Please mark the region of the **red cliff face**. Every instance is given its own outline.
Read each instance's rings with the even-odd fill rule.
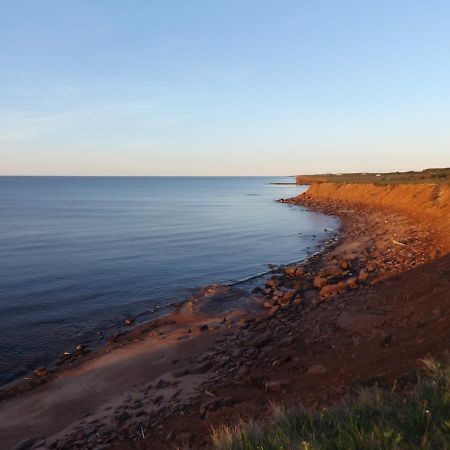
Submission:
[[[393,209],[405,214],[435,231],[446,250],[450,252],[450,184],[396,184],[386,185],[342,183],[313,182],[305,195],[306,197],[353,203],[363,206]]]

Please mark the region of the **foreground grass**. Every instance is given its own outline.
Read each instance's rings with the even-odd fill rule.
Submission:
[[[395,449],[450,449],[450,364],[443,365],[427,360],[426,365],[428,373],[409,394],[402,394],[377,388],[370,390],[363,390],[355,397],[344,404],[321,412],[299,411],[285,411],[279,408],[275,408],[272,420],[264,423],[252,423],[233,428],[223,428],[213,432],[214,448],[218,450],[289,450],[293,449],[306,450]]]

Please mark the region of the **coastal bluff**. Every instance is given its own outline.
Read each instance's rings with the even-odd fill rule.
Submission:
[[[309,184],[310,186],[307,192],[301,195],[302,199],[342,202],[343,206],[348,207],[352,205],[389,209],[403,213],[427,228],[436,232],[445,252],[450,251],[450,184],[446,183],[434,184],[396,184],[354,183],[339,183],[323,181],[319,178],[298,176],[296,180],[298,184]]]

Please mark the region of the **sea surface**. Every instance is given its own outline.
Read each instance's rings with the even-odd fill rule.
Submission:
[[[291,179],[264,177],[0,177],[0,385],[13,380],[52,360],[66,350],[71,351],[79,343],[88,340],[95,341],[97,331],[108,332],[123,323],[125,318],[134,317],[141,321],[163,312],[164,306],[188,297],[194,288],[214,283],[233,283],[267,271],[270,264],[284,264],[304,259],[326,235],[324,229],[337,229],[336,219],[289,205],[273,202],[278,198],[294,196],[304,191],[305,187],[270,184]]]

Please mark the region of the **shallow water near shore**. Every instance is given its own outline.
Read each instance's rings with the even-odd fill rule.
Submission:
[[[304,191],[306,187],[270,184],[292,180],[279,177],[138,177],[0,177],[0,383],[5,383],[46,363],[83,340],[94,337],[97,330],[109,329],[122,323],[125,318],[133,316],[151,317],[148,311],[186,298],[193,288],[214,283],[233,283],[266,271],[269,264],[279,265],[303,259],[314,251],[316,243],[328,236],[324,229],[332,230],[338,228],[336,219],[273,201],[279,198],[295,196]]]

